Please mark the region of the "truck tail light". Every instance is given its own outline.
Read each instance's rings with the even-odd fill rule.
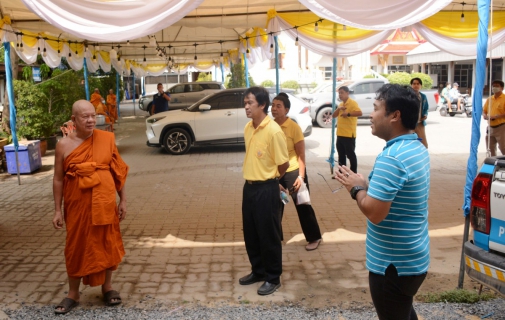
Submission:
[[[471,198],[470,219],[473,229],[480,232],[486,234],[490,234],[490,219],[491,215],[490,210],[490,193],[492,181],[492,175],[484,173],[479,173],[474,181],[472,188]]]
[[[306,106],[305,107],[304,106],[300,112],[300,114],[302,114],[308,112],[309,112],[309,108],[310,107]]]
[[[438,92],[435,92],[434,94],[435,100],[438,105],[440,97],[440,96]]]

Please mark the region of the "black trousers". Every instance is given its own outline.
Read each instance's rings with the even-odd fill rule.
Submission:
[[[281,203],[278,180],[272,180],[262,184],[251,184],[245,183],[243,190],[242,215],[243,219],[243,230],[246,249],[253,273],[261,276],[264,275],[267,281],[275,284],[280,283],[280,277],[282,270],[281,221],[279,211]]]
[[[386,270],[385,275],[381,275],[369,272],[369,285],[372,299],[377,313],[380,320],[417,320],[418,318],[413,306],[413,298],[416,293],[423,282],[427,274],[411,276],[398,276],[397,269],[391,264]]]
[[[355,173],[357,173],[357,158],[355,152],[355,144],[356,138],[345,137],[337,136],[336,147],[338,155],[338,161],[341,166],[346,164],[347,157],[349,159],[350,165],[350,169]]]
[[[307,242],[310,242],[318,240],[322,238],[319,226],[316,218],[315,213],[311,205],[296,205],[297,197],[297,193],[292,193],[291,196],[297,212],[302,230]],[[299,169],[290,172],[286,172],[284,176],[278,181],[283,187],[287,189],[291,188],[299,175]],[[281,218],[282,219],[284,208],[284,204],[281,202],[280,210]],[[305,171],[304,177],[304,181],[309,189],[308,179]]]

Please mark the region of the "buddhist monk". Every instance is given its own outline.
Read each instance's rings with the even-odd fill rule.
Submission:
[[[116,147],[113,133],[95,129],[95,110],[92,104],[85,100],[79,100],[73,104],[71,117],[76,130],[56,144],[53,189],[55,208],[53,227],[61,230],[65,221],[66,229],[65,259],[69,285],[68,296],[54,309],[57,314],[70,312],[79,302],[79,287],[82,278],[84,285],[96,286],[101,285],[105,305],[116,305],[121,303],[121,296],[112,287],[112,273],[118,266],[125,254],[119,224],[126,216],[125,182],[129,168],[121,158]],[[119,196],[120,203],[116,206],[116,191]],[[62,199],[65,207],[62,213]]]
[[[112,89],[111,90],[110,88],[109,93],[107,96],[107,100],[106,100],[110,118],[115,122],[117,122],[118,117],[117,108],[117,98]]]
[[[109,111],[102,96],[101,96],[98,88],[95,88],[93,93],[90,98],[90,103],[94,106],[96,114],[99,115],[104,115],[105,117],[105,122],[112,125],[114,121],[110,115]]]

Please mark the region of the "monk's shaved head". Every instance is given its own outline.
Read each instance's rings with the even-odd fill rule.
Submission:
[[[72,107],[72,114],[73,116],[77,116],[79,114],[89,112],[95,112],[95,108],[94,107],[89,101],[85,100],[79,100],[75,102]]]
[[[94,89],[95,92],[99,92],[99,89],[97,88]]]

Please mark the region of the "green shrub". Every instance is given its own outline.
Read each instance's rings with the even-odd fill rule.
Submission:
[[[371,74],[368,74],[363,77],[365,79],[371,78],[375,78],[375,75]]]
[[[492,293],[483,293],[479,295],[475,292],[463,289],[456,289],[437,293],[432,293],[422,294],[417,297],[420,301],[428,303],[446,302],[447,303],[476,303],[480,301],[486,301],[491,300],[497,297]]]
[[[419,78],[422,80],[423,86],[422,84],[422,89],[431,89],[433,85],[433,81],[429,75],[422,73],[412,73],[411,76],[411,78]]]
[[[290,80],[283,82],[281,85],[282,88],[286,88],[293,89],[297,90],[299,87],[299,85],[297,81],[293,80]]]
[[[262,82],[261,85],[261,86],[266,87],[274,87],[275,85],[275,83],[271,80],[266,80]]]
[[[407,86],[410,86],[410,82],[411,78],[410,74],[405,72],[397,72],[392,74],[390,74],[387,78],[391,84],[396,84]]]
[[[231,69],[231,73],[227,75],[227,79],[225,81],[225,87],[228,88],[242,88],[246,87],[246,83],[244,75],[245,75],[245,68],[242,64],[238,63],[240,64],[234,64],[232,68]],[[250,75],[248,75],[249,85],[250,86],[254,86],[256,85],[253,79]]]

